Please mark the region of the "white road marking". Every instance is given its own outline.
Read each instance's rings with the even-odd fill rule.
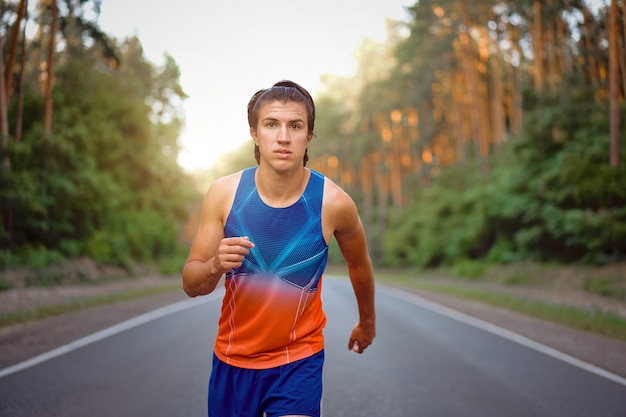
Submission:
[[[626,386],[626,379],[620,376],[576,358],[503,328],[425,299],[417,295],[413,294],[381,284],[376,285],[383,289],[388,295],[480,329],[501,337],[559,360],[622,385]],[[207,296],[188,299],[152,311],[107,328],[27,360],[0,370],[0,378],[29,368],[80,348],[149,322],[223,297],[223,288]]]
[[[452,309],[425,299],[417,295],[413,294],[381,284],[377,284],[377,287],[384,289],[385,293],[393,297],[427,309],[455,320],[483,330],[544,354],[622,385],[626,386],[626,379],[618,375],[569,355],[550,347],[503,328]]]
[[[135,317],[102,330],[27,360],[5,368],[0,370],[0,378],[29,368],[88,345],[120,333],[133,328],[164,317],[223,297],[223,289],[219,289],[207,296],[186,299]]]

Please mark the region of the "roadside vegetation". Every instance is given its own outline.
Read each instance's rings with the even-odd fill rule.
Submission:
[[[521,265],[510,265],[505,268],[493,268],[480,275],[473,273],[471,277],[455,275],[452,270],[386,270],[378,271],[376,276],[378,281],[409,290],[427,291],[479,302],[577,329],[594,333],[611,338],[626,341],[626,316],[606,307],[607,302],[622,303],[626,306],[626,264],[603,271],[598,268],[581,267],[577,268],[539,265],[535,264],[523,264]],[[592,294],[597,296],[593,305],[582,305],[564,297],[556,301],[550,298],[550,294],[563,294],[572,293],[576,299],[576,292]],[[544,297],[533,296],[531,290],[542,290]],[[557,278],[552,280],[541,279],[547,274]],[[529,270],[533,270],[532,275],[527,275]]]
[[[71,302],[47,305],[34,305],[29,309],[0,314],[0,327],[36,320],[40,320],[69,313],[75,312],[94,307],[113,304],[125,301],[134,300],[143,297],[172,292],[181,290],[180,281],[170,281],[166,283],[152,287],[137,289],[123,291],[77,299]]]

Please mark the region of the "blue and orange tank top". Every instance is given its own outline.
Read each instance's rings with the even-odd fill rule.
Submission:
[[[328,246],[323,235],[321,217],[324,182],[323,175],[312,170],[306,189],[297,202],[286,208],[274,208],[264,203],[258,193],[255,181],[256,166],[243,171],[224,230],[226,237],[248,236],[255,246],[246,257],[241,267],[226,273],[225,291],[215,348],[216,356],[226,363],[239,367],[251,369],[265,369],[283,365],[308,357],[322,350],[324,345],[323,331],[326,321],[321,299],[321,280],[328,256]]]

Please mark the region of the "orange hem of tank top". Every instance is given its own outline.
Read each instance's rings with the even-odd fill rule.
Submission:
[[[300,360],[313,356],[323,350],[324,346],[314,349],[294,353],[290,351],[288,360],[287,355],[281,354],[279,358],[267,361],[249,360],[237,360],[222,354],[216,350],[214,352],[218,359],[227,364],[238,368],[259,370],[275,368],[299,361]]]

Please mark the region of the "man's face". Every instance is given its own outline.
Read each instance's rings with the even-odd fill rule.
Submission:
[[[292,169],[296,166],[302,166],[306,149],[312,137],[308,132],[308,124],[306,108],[304,104],[291,101],[287,102],[273,101],[260,105],[257,127],[250,130],[255,143],[259,147],[261,163],[268,163],[276,169],[281,170],[287,170]]]

